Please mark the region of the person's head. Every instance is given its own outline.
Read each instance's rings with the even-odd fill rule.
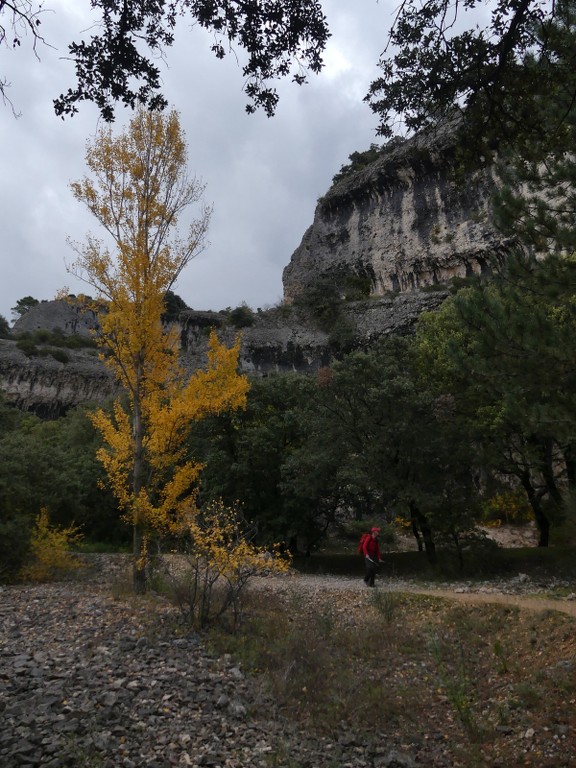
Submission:
[[[373,538],[377,538],[380,532],[380,528],[377,527],[373,527],[371,530],[371,534]]]

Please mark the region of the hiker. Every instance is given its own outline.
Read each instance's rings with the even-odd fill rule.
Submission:
[[[378,537],[381,529],[377,527],[372,527],[369,536],[365,536],[362,548],[363,552],[366,571],[364,578],[365,584],[370,587],[374,587],[375,577],[377,565],[382,562],[379,546]]]

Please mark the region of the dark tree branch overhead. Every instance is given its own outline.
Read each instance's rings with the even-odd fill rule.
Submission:
[[[382,74],[371,86],[366,99],[375,113],[381,117],[380,134],[390,137],[400,123],[409,131],[416,131],[444,120],[456,110],[464,112],[482,128],[497,126],[499,131],[514,121],[518,105],[523,106],[537,94],[538,82],[543,83],[542,68],[534,81],[534,71],[524,65],[530,59],[546,62],[552,67],[556,64],[553,36],[551,49],[547,31],[554,22],[570,25],[575,0],[557,3],[540,0],[497,0],[487,3],[483,0],[403,0],[390,32],[387,45],[379,63]],[[468,20],[466,13],[490,13],[484,26],[475,25],[475,18]]]
[[[326,19],[318,0],[90,0],[91,7],[101,15],[94,35],[69,44],[69,58],[75,63],[76,85],[54,100],[55,112],[62,117],[75,114],[81,101],[95,102],[106,121],[113,121],[115,106],[119,103],[132,107],[140,104],[152,109],[161,109],[167,104],[161,92],[160,71],[157,62],[173,43],[177,19],[184,17],[214,33],[213,53],[222,59],[229,50],[242,49],[248,58],[242,68],[249,103],[246,108],[251,113],[261,106],[269,117],[274,113],[278,98],[273,81],[292,75],[294,83],[305,83],[307,71],[318,73],[323,65],[322,56],[329,34]],[[42,39],[38,33],[40,7],[27,0],[0,0],[0,20],[11,13],[15,35],[13,45],[19,45],[25,30],[20,26],[27,23],[34,34],[34,43]],[[0,25],[0,42],[7,44],[5,27]],[[0,81],[0,94],[8,83]]]
[[[40,17],[43,10],[41,4],[35,4],[30,0],[0,0],[0,45],[9,48],[15,48],[21,46],[21,37],[30,35],[32,40],[32,47],[35,53],[38,42],[47,43],[39,33]],[[9,103],[14,113],[13,105],[7,94],[9,82],[0,75],[0,96],[4,103]],[[5,17],[9,20],[5,24],[1,23]]]
[[[103,12],[100,31],[89,40],[71,44],[69,49],[76,66],[77,86],[55,100],[56,113],[63,116],[77,112],[79,102],[87,100],[97,103],[104,120],[114,120],[114,107],[119,102],[131,107],[140,103],[154,109],[164,107],[167,103],[160,90],[160,69],[152,60],[172,45],[177,18],[186,16],[216,35],[212,49],[218,59],[226,55],[226,44],[244,49],[248,59],[242,70],[246,79],[245,90],[250,100],[246,110],[252,112],[261,106],[269,116],[273,114],[278,100],[272,81],[289,75],[296,65],[294,80],[299,83],[306,81],[302,68],[318,73],[322,66],[322,54],[329,35],[327,25],[319,3],[314,0],[173,0],[169,3],[159,0],[92,0],[92,5]],[[143,42],[147,50],[143,54]]]

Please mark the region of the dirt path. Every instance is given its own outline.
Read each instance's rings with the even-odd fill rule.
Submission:
[[[548,611],[558,611],[576,618],[576,600],[556,599],[497,593],[491,593],[457,592],[449,590],[434,590],[414,588],[410,588],[406,591],[452,600],[468,604],[495,604],[515,606],[521,609],[537,612]]]
[[[492,591],[496,587],[491,587],[489,591],[471,591],[469,587],[463,588],[457,585],[445,588],[432,588],[405,581],[382,579],[379,586],[380,589],[395,592],[407,592],[445,599],[467,604],[491,604],[508,605],[535,612],[558,611],[576,618],[576,598],[552,598],[545,594],[534,594],[538,589],[529,583],[522,586],[524,594],[516,594],[505,591]],[[310,593],[316,593],[328,590],[365,593],[367,589],[360,578],[332,576],[322,576],[298,574],[291,577],[270,577],[254,580],[255,587],[273,584],[278,588],[293,588]],[[573,592],[576,596],[576,585]]]

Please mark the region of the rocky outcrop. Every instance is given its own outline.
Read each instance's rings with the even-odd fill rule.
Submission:
[[[43,301],[22,315],[15,323],[13,329],[14,333],[18,335],[35,332],[39,330],[56,331],[65,335],[76,335],[86,338],[90,337],[98,325],[97,315],[94,310],[85,308],[81,302],[75,302],[72,297],[66,299],[50,301]]]
[[[118,389],[112,376],[98,358],[94,350],[66,351],[68,362],[64,363],[57,360],[49,354],[29,357],[16,347],[16,341],[0,340],[0,390],[7,402],[27,411],[32,411],[43,417],[52,418],[59,416],[70,408],[86,402],[101,402],[117,393]]]
[[[454,277],[463,277],[489,269],[490,260],[504,252],[508,244],[489,223],[490,199],[498,184],[493,168],[481,167],[461,173],[457,151],[458,141],[453,126],[427,135],[419,135],[384,154],[365,168],[349,174],[336,183],[318,203],[313,224],[307,231],[283,273],[284,295],[290,301],[323,280],[339,286],[344,294],[350,276],[366,279],[372,294],[381,295],[388,291],[404,292],[436,284],[444,284]]]
[[[187,311],[181,314],[183,361],[191,370],[204,366],[209,328],[217,328],[219,338],[229,344],[233,344],[237,336],[241,333],[240,367],[243,372],[260,376],[288,372],[313,373],[337,359],[342,351],[340,341],[329,331],[320,329],[312,313],[305,308],[287,305],[255,314],[252,325],[239,331],[228,324],[221,313]],[[404,335],[410,333],[422,312],[436,309],[446,298],[448,292],[439,290],[430,292],[416,291],[410,294],[393,294],[368,300],[342,303],[339,309],[340,319],[350,333],[349,344],[353,347],[364,347],[387,335]]]
[[[489,224],[490,199],[498,183],[492,170],[478,165],[476,170],[458,174],[458,141],[453,126],[428,135],[420,135],[386,152],[363,169],[343,176],[318,203],[314,220],[284,272],[285,305],[255,314],[241,331],[240,370],[253,375],[291,372],[313,373],[349,349],[365,347],[386,334],[409,334],[421,312],[436,309],[448,294],[442,287],[452,279],[487,270],[510,246]],[[12,342],[0,343],[0,388],[9,402],[47,416],[58,414],[81,402],[106,400],[117,388],[94,350],[66,351],[68,363],[49,355],[28,357]],[[97,316],[68,301],[43,302],[25,314],[14,327],[15,333],[33,334],[40,330],[87,337],[97,328]],[[205,365],[209,329],[216,328],[222,340],[233,344],[238,332],[229,313],[186,311],[179,315],[183,363],[191,373]],[[314,302],[310,303],[311,288],[322,300],[324,287],[335,297],[357,298],[369,289],[370,299],[340,302],[330,324],[318,317]]]
[[[252,325],[239,330],[232,326],[226,313],[186,311],[180,315],[182,362],[190,373],[205,366],[208,339],[211,328],[215,328],[221,340],[231,345],[241,333],[241,343],[239,361],[242,372],[256,376],[290,372],[313,373],[337,359],[342,352],[341,340],[328,331],[320,329],[312,313],[304,307],[286,305],[254,314]],[[46,417],[54,417],[83,402],[102,402],[117,393],[118,389],[109,371],[99,359],[95,349],[65,350],[66,363],[54,358],[49,343],[37,345],[39,354],[28,356],[16,346],[16,341],[0,340],[0,388],[6,400],[22,409],[32,411]],[[364,347],[385,335],[410,333],[421,312],[436,309],[448,294],[444,291],[416,291],[409,294],[391,294],[365,301],[341,303],[340,318],[348,333],[347,346]],[[61,302],[44,302],[31,310],[19,322],[16,330],[21,331],[24,319],[31,330],[47,325],[50,329],[69,333],[68,314],[62,312]]]

